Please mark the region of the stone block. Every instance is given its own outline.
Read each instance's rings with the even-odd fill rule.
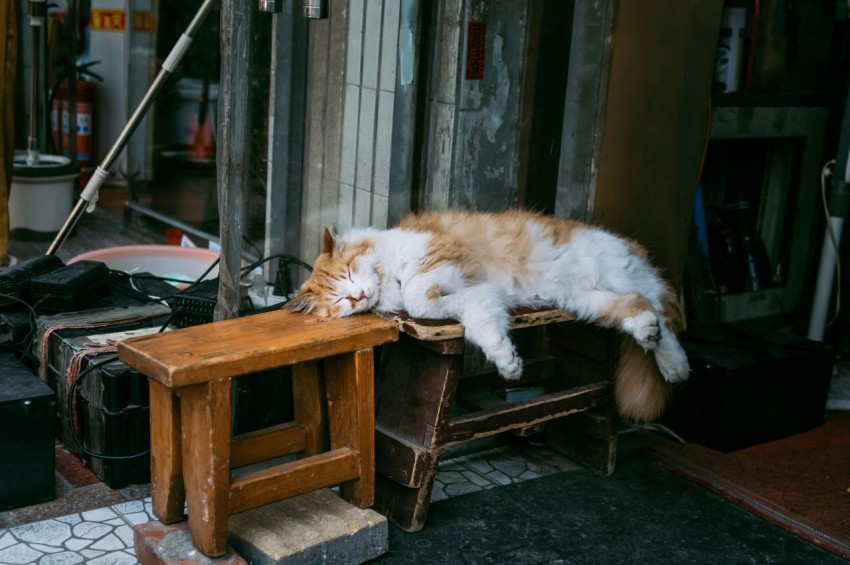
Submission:
[[[253,565],[336,563],[362,563],[380,556],[388,550],[388,528],[386,518],[371,509],[360,509],[343,500],[331,489],[323,489],[230,516],[228,544]]]
[[[176,524],[166,525],[158,521],[153,521],[135,526],[134,531],[135,548],[137,558],[142,565],[246,565],[247,562],[229,546],[226,555],[216,558],[210,558],[193,547],[187,521],[185,520]]]

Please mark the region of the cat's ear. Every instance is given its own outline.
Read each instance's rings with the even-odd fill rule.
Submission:
[[[324,232],[322,248],[320,253],[331,253],[334,248],[335,244],[335,237],[329,228],[326,228]]]
[[[295,312],[309,313],[315,308],[316,300],[316,294],[312,291],[306,291],[302,290],[296,297],[286,303],[282,308],[288,310]]]

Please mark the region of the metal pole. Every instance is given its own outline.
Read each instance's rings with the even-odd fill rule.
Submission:
[[[192,42],[193,37],[211,9],[216,0],[205,0],[183,34],[181,36],[164,62],[159,72],[106,155],[93,173],[74,208],[49,248],[46,254],[55,254],[67,238],[85,209],[92,211],[97,200],[99,190],[109,175],[108,171],[124,147],[156,97],[159,91],[167,79],[176,69]]]
[[[27,165],[34,165],[40,163],[39,144],[39,124],[38,115],[41,110],[40,105],[40,72],[41,44],[42,40],[41,33],[45,26],[46,6],[46,0],[29,0],[28,7],[28,14],[30,22],[32,38],[32,67],[29,126],[27,149]]]

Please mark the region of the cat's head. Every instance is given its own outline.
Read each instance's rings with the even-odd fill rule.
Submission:
[[[378,273],[374,248],[374,241],[367,236],[353,236],[335,237],[327,228],[324,234],[322,251],[316,260],[310,277],[302,286],[298,295],[284,307],[293,311],[310,313],[324,317],[343,317],[370,310],[377,305],[379,298],[380,277]]]

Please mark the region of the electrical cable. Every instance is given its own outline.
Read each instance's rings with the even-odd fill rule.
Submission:
[[[12,341],[12,345],[21,348],[19,361],[28,356],[33,357],[31,353],[29,353],[29,346],[36,331],[37,325],[37,314],[33,306],[18,297],[0,293],[0,298],[11,300],[20,304],[27,308],[30,314],[30,330],[18,344]]]
[[[133,459],[150,454],[150,449],[136,454],[123,456],[99,454],[93,452],[85,447],[77,434],[73,416],[74,412],[74,402],[77,387],[82,378],[94,370],[114,362],[119,359],[117,355],[112,355],[108,358],[88,366],[77,375],[70,384],[68,390],[67,399],[66,414],[71,435],[80,450],[87,456],[107,460],[126,460]]]
[[[177,292],[161,297],[154,296],[146,292],[143,286],[138,279],[151,280],[159,280],[166,282],[178,279],[168,279],[151,275],[149,276],[139,275],[119,270],[110,269],[110,274],[113,278],[111,288],[123,295],[146,303],[161,303],[167,305],[166,301],[172,298]],[[122,278],[126,279],[131,288],[127,288],[119,283]]]
[[[666,426],[656,423],[650,423],[646,424],[631,424],[628,428],[620,430],[618,434],[630,433],[643,430],[668,435],[676,441],[680,443],[687,443],[687,441]]]
[[[283,253],[278,254],[274,254],[263,258],[242,268],[241,270],[243,275],[250,271],[267,262],[274,259],[283,259],[290,263],[295,263],[305,268],[309,271],[312,271],[312,266],[297,257]]]

